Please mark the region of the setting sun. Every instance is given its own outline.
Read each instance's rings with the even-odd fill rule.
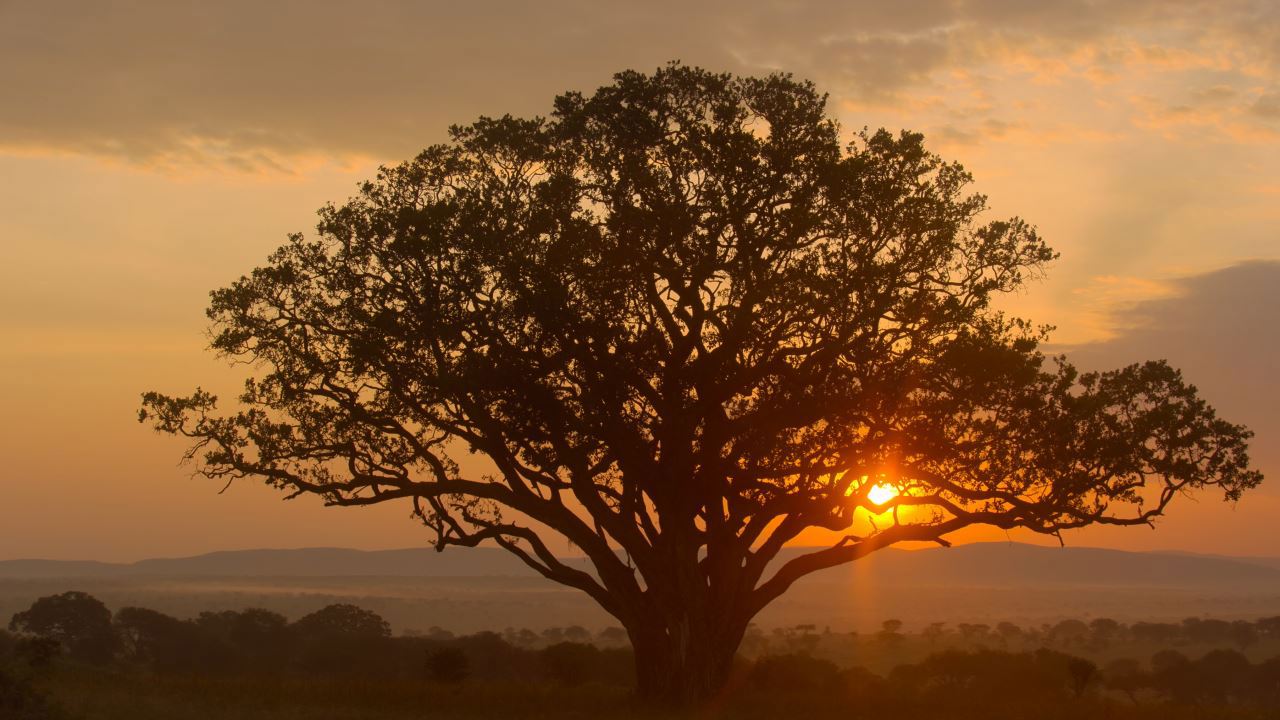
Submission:
[[[868,493],[868,498],[874,505],[883,505],[894,497],[898,495],[898,490],[891,485],[882,483],[872,487]]]

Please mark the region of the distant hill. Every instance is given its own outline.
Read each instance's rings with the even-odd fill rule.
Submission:
[[[534,572],[514,556],[499,548],[456,548],[442,553],[430,548],[367,551],[341,548],[304,548],[300,549],[262,549],[214,552],[190,557],[149,559],[127,564],[84,561],[20,560],[0,561],[0,578],[37,578],[220,577],[442,577],[533,576]]]
[[[1144,553],[1092,548],[1048,547],[1014,543],[977,543],[953,547],[919,550],[888,549],[851,564],[825,571],[805,580],[811,583],[873,582],[878,585],[988,587],[1044,586],[1189,587],[1280,586],[1280,568],[1257,558],[1238,558],[1177,553]],[[0,578],[17,579],[27,578],[236,577],[405,577],[409,578],[532,577],[536,574],[513,556],[498,548],[452,548],[440,554],[431,548],[368,551],[338,548],[308,548],[224,551],[183,558],[151,559],[125,564],[78,561],[20,560],[0,561]],[[777,562],[809,551],[805,548],[787,548]]]
[[[334,602],[351,602],[383,614],[398,631],[439,626],[460,632],[580,624],[597,629],[613,623],[585,594],[550,583],[498,548],[452,548],[440,554],[429,548],[375,551],[328,548],[246,550],[118,564],[76,561],[0,560],[0,624],[42,596],[74,589],[92,593],[114,609],[136,605],[190,618],[201,611],[264,607],[295,618]],[[884,618],[897,618],[916,628],[932,621],[992,623],[1003,620],[1033,625],[1069,617],[1175,621],[1191,616],[1251,619],[1280,614],[1280,570],[1254,558],[1213,557],[1181,553],[1142,553],[1090,548],[1033,546],[1011,543],[988,543],[922,550],[891,549],[804,578],[756,619],[761,627],[785,627],[804,623],[837,629],[874,630]],[[779,562],[810,550],[788,547]],[[566,560],[585,567],[582,559]]]
[[[835,568],[813,577],[812,582],[873,581],[878,584],[914,586],[1002,587],[1037,586],[1146,587],[1200,587],[1217,590],[1227,587],[1280,587],[1280,569],[1236,558],[1075,547],[1048,547],[1014,543],[975,543],[953,547],[911,551],[891,549],[873,554],[858,562]]]
[[[1280,570],[1280,556],[1231,556],[1183,551],[1160,551],[1164,554],[1206,558],[1222,560],[1227,560],[1249,564],[1258,565],[1278,570]]]

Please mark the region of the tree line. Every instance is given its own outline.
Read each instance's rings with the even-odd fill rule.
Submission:
[[[261,608],[200,613],[192,619],[180,619],[143,607],[124,607],[112,613],[100,600],[83,592],[71,591],[38,599],[28,610],[14,614],[3,642],[13,653],[40,666],[63,654],[72,661],[94,665],[118,664],[169,673],[320,673],[363,674],[384,677],[407,676],[448,683],[476,676],[489,681],[542,677],[571,684],[591,680],[625,683],[630,677],[630,654],[620,646],[617,628],[595,635],[580,627],[549,629],[540,634],[527,630],[457,636],[435,627],[430,632],[393,636],[388,622],[375,612],[349,604],[331,604],[291,622],[281,614]]]
[[[1069,620],[1025,629],[1011,623],[932,625],[908,634],[899,620],[888,620],[874,633],[833,633],[808,625],[749,634],[735,672],[737,694],[768,699],[807,695],[863,708],[891,701],[895,710],[970,706],[1013,711],[1045,703],[1109,701],[1131,706],[1205,707],[1228,706],[1269,712],[1280,708],[1280,655],[1254,662],[1241,651],[1280,643],[1280,616],[1248,621],[1190,618],[1180,623],[1121,623],[1111,619]],[[8,633],[0,632],[0,707],[5,717],[57,717],[32,680],[63,665],[131,670],[169,676],[269,676],[346,679],[363,677],[439,686],[537,684],[568,689],[589,684],[618,687],[632,685],[632,652],[620,627],[595,632],[576,626],[537,631],[512,629],[458,636],[441,629],[396,635],[377,613],[351,604],[331,604],[291,622],[281,614],[260,608],[202,613],[184,620],[142,606],[112,610],[89,594],[72,591],[39,599],[11,619]],[[840,648],[858,644],[900,661],[885,672],[874,672],[841,657]],[[1139,648],[1151,642],[1161,647],[1145,659],[1120,656],[1101,662],[1097,651]],[[925,651],[912,654],[898,652],[909,644]]]
[[[757,628],[748,633],[742,649],[749,655],[801,651],[835,655],[851,648],[869,648],[878,654],[888,650],[908,650],[920,655],[946,649],[1034,650],[1041,647],[1093,656],[1134,649],[1196,646],[1202,648],[1233,648],[1243,652],[1267,643],[1280,643],[1280,615],[1251,620],[1230,620],[1190,617],[1176,623],[1140,621],[1127,624],[1107,617],[1084,620],[1069,618],[1057,622],[1023,626],[1007,621],[993,623],[961,622],[950,624],[942,622],[929,623],[913,633],[904,632],[904,622],[894,619],[884,621],[878,631],[867,633],[833,633],[828,629],[821,632],[812,624],[773,628],[768,634]]]

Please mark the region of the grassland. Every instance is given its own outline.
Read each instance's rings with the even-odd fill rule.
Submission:
[[[1219,706],[1181,706],[1163,703],[1137,705],[1120,699],[1093,696],[1048,702],[1022,697],[991,698],[986,702],[964,697],[949,703],[884,695],[862,697],[832,688],[826,691],[760,692],[739,685],[712,706],[684,714],[639,707],[627,687],[591,684],[568,688],[542,683],[467,683],[450,686],[399,680],[264,677],[260,676],[177,676],[80,668],[60,670],[41,683],[68,719],[87,720],[423,720],[488,720],[497,718],[635,720],[675,717],[762,720],[769,718],[807,718],[977,720],[1275,720],[1274,710]]]

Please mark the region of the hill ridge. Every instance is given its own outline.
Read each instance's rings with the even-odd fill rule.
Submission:
[[[941,548],[913,550],[889,548],[850,565],[839,566],[807,578],[808,583],[838,583],[872,579],[895,584],[1001,586],[1031,583],[1136,586],[1194,586],[1222,584],[1280,585],[1280,567],[1269,565],[1266,558],[1243,558],[1172,552],[1141,552],[1089,547],[1056,547],[1009,542],[980,542]],[[336,547],[228,549],[188,556],[145,559],[130,563],[71,560],[14,559],[0,561],[0,578],[245,577],[535,577],[536,573],[500,548],[456,548],[440,554],[430,547],[371,550]],[[814,548],[794,547],[785,549],[779,562]],[[582,558],[567,558],[567,562],[586,565]]]

